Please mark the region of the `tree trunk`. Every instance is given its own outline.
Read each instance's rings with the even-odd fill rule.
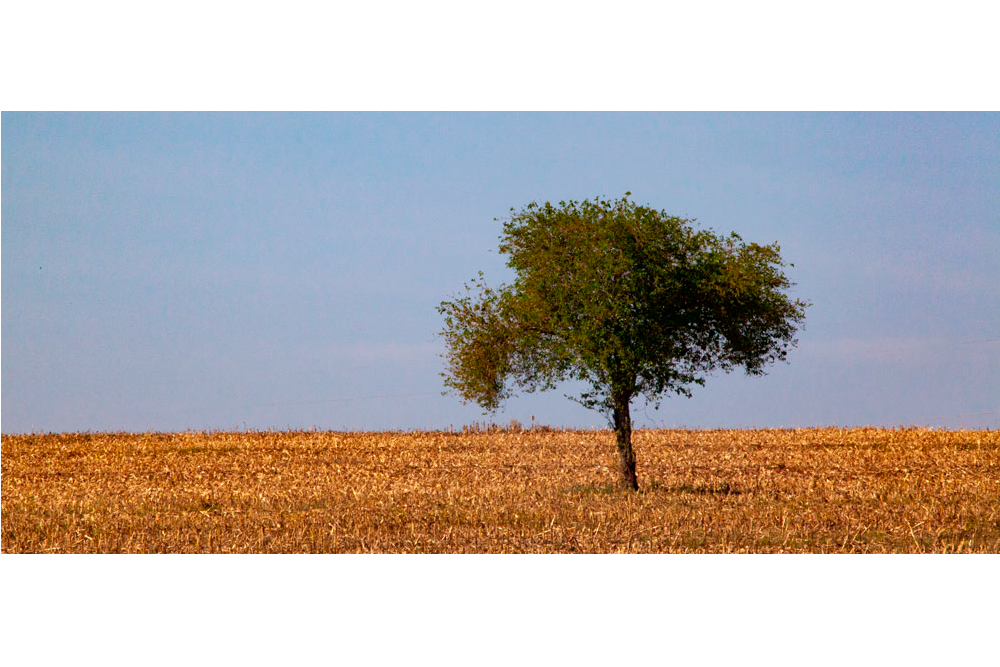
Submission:
[[[616,395],[614,399],[613,416],[613,425],[615,430],[617,447],[619,455],[619,464],[621,476],[621,483],[624,488],[632,490],[638,489],[636,473],[636,461],[631,440],[632,430],[630,412],[630,397],[625,395]]]

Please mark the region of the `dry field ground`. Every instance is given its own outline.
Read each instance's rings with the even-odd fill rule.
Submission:
[[[18,435],[2,437],[2,548],[4,553],[164,553],[542,552],[655,553],[678,552],[948,552],[1000,552],[1000,431],[946,431],[922,429],[801,429],[720,431],[643,430],[635,433],[640,492],[619,491],[612,433],[605,431],[509,431],[465,434],[427,433],[252,432]]]

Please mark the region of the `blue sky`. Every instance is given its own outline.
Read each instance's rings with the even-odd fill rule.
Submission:
[[[502,216],[530,202],[633,193],[633,199],[752,241],[781,243],[798,296],[812,302],[798,348],[764,378],[716,375],[690,399],[669,396],[657,410],[633,407],[638,425],[704,427],[924,424],[1000,428],[1000,113],[306,113],[302,114],[4,113],[2,124],[2,432],[267,428],[436,429],[484,419],[479,409],[441,394],[440,319],[434,307],[482,270],[493,284],[511,277],[496,249]],[[603,418],[562,397],[564,391],[520,396],[493,420],[602,427]]]

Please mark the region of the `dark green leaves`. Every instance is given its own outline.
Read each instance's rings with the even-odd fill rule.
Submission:
[[[784,359],[807,304],[787,297],[791,283],[785,278],[778,245],[745,244],[737,234],[724,237],[692,228],[692,222],[628,201],[628,192],[622,199],[530,204],[504,222],[500,248],[517,277],[513,284],[493,290],[475,282],[464,296],[442,303],[438,310],[444,315],[448,365],[444,384],[488,410],[496,410],[515,385],[527,390],[546,389],[563,379],[587,380],[595,389],[580,398],[591,407],[605,407],[611,394],[643,395],[652,402],[668,391],[689,395],[689,385],[703,383],[706,374],[717,367],[727,371],[739,365],[755,375],[773,361]]]

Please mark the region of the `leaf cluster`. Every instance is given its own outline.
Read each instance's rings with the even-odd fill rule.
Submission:
[[[620,199],[531,203],[504,221],[500,247],[517,277],[512,284],[490,289],[479,279],[466,286],[466,293],[439,305],[445,324],[442,334],[447,344],[445,385],[466,400],[495,411],[516,387],[529,391],[553,388],[560,380],[585,380],[593,388],[576,399],[588,407],[609,411],[613,403],[641,395],[656,403],[668,391],[690,396],[690,386],[703,384],[708,372],[742,367],[750,374],[761,374],[769,363],[785,359],[808,304],[788,297],[790,287],[778,245],[747,244],[735,233],[725,237],[694,227],[693,222],[630,201],[628,192]]]

